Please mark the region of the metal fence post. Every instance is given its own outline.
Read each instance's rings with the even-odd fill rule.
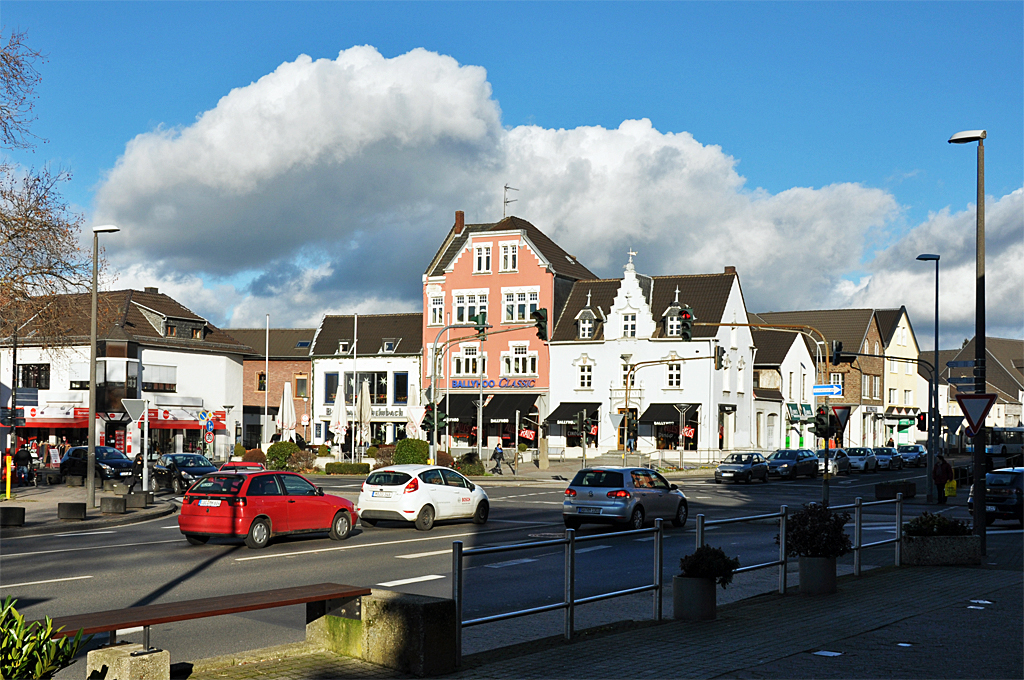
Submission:
[[[788,559],[786,539],[786,523],[788,511],[788,506],[783,505],[780,507],[779,530],[780,571],[779,576],[779,594],[785,595],[787,588],[787,575]]]
[[[462,568],[462,561],[463,541],[453,541],[452,562],[452,596],[455,606],[455,641],[456,667],[461,666],[462,654],[463,589]]]
[[[861,556],[862,534],[862,497],[856,497],[854,503],[855,532],[854,543],[854,576],[861,576]]]
[[[663,559],[662,545],[663,529],[663,520],[658,517],[655,521],[654,562],[654,584],[656,588],[654,591],[654,617],[656,621],[662,621],[662,581]]]
[[[902,531],[902,502],[903,494],[899,492],[896,497],[896,539],[895,546],[895,566],[901,566],[901,553]]]
[[[705,531],[704,526],[705,522],[705,518],[704,514],[697,514],[696,533],[696,548],[700,548],[704,543],[704,535]]]
[[[574,611],[575,589],[574,585],[575,573],[575,529],[566,529],[565,568],[565,595],[566,607],[564,621],[564,638],[570,642],[574,633]]]

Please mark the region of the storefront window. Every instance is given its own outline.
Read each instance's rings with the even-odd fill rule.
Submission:
[[[50,364],[21,364],[18,366],[19,372],[19,387],[30,388],[35,388],[45,390],[50,390]]]
[[[339,373],[326,373],[324,377],[324,404],[335,404],[338,387]]]
[[[354,404],[354,395],[362,390],[363,382],[367,383],[370,396],[370,403],[376,405],[387,405],[387,390],[388,376],[387,372],[359,372],[355,381],[352,373],[345,373],[345,398],[347,406]]]
[[[408,373],[404,372],[396,372],[394,375],[394,405],[404,405],[408,403]]]

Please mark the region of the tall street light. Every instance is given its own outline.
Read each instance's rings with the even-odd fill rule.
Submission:
[[[941,434],[939,419],[938,384],[939,361],[938,357],[939,335],[939,266],[940,254],[921,254],[916,259],[920,261],[935,261],[935,279],[934,354],[932,382],[929,400],[930,408],[929,421],[930,425],[927,469],[930,473],[934,466],[934,458],[939,445]],[[927,484],[927,502],[932,503],[935,495],[933,484]]]
[[[95,480],[96,413],[96,389],[97,321],[98,295],[97,290],[98,266],[98,239],[100,233],[113,233],[121,230],[115,225],[101,225],[92,228],[93,236],[93,252],[91,312],[90,347],[89,415],[88,420],[88,450],[86,488],[87,501],[90,508],[96,507]]]
[[[959,144],[977,142],[976,260],[976,318],[975,341],[975,393],[981,394],[986,392],[985,335],[985,261],[984,216],[985,195],[984,190],[984,146],[983,141],[987,136],[986,130],[970,130],[956,133],[947,142]],[[987,499],[984,477],[986,469],[984,424],[981,423],[975,435],[973,461],[976,482],[980,477],[982,484],[975,484],[975,495],[973,515],[974,533],[981,537],[981,554],[986,555],[985,507]]]

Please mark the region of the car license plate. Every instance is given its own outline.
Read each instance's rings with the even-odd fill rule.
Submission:
[[[202,499],[198,501],[198,505],[204,507],[219,507],[221,504],[221,500],[211,499]]]
[[[733,476],[734,473],[730,472],[722,472],[722,476],[725,477],[729,477]]]
[[[996,507],[995,506],[987,505],[986,508],[986,512],[994,512],[996,511]]]
[[[131,474],[130,471],[123,471],[119,473],[122,476],[127,476]]]
[[[373,497],[388,498],[392,498],[392,492],[388,491],[373,491],[371,495]]]
[[[586,507],[578,507],[577,510],[578,514],[600,514],[601,511],[600,508]]]

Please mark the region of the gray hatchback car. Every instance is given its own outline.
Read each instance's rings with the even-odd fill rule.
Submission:
[[[688,517],[688,503],[683,493],[674,484],[670,484],[656,471],[645,468],[613,467],[584,468],[577,473],[564,493],[563,512],[564,525],[568,528],[577,529],[584,523],[593,523],[622,525],[628,529],[641,529],[646,521],[655,518],[670,519],[675,527],[683,527]]]

